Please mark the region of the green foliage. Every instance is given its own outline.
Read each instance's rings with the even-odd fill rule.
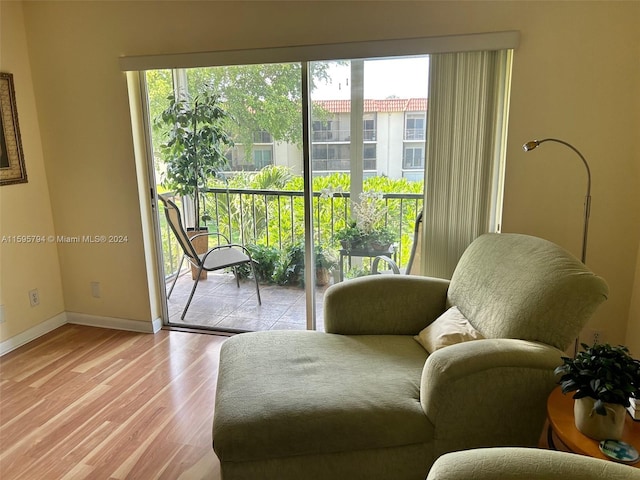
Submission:
[[[245,244],[273,245],[283,250],[304,240],[304,203],[302,178],[291,174],[290,170],[283,166],[269,166],[259,172],[246,172],[229,179],[227,183],[222,183],[219,179],[209,184],[221,188],[248,190],[277,190],[273,195],[246,193],[208,193],[205,197],[207,211],[214,217],[212,227],[230,237],[233,241]],[[364,180],[365,192],[372,192],[372,185],[383,190],[376,194],[370,193],[376,206],[384,207],[384,215],[380,216],[375,237],[387,242],[399,242],[400,267],[408,261],[413,238],[413,230],[417,214],[422,204],[422,200],[401,203],[400,199],[378,199],[382,192],[400,193],[409,184],[413,193],[420,193],[423,184],[377,177]],[[350,187],[349,175],[340,173],[313,178],[313,191],[317,193],[314,199],[314,243],[335,249],[339,248],[340,231],[353,224],[349,198],[341,196],[342,192],[348,192]]]
[[[156,124],[166,127],[165,142],[160,145],[166,170],[163,182],[164,187],[175,192],[179,195],[187,195],[194,198],[196,215],[195,224],[199,229],[200,213],[198,187],[206,185],[209,178],[215,178],[227,163],[225,153],[233,143],[224,126],[228,114],[222,107],[218,96],[205,89],[192,97],[179,98],[173,95],[168,96],[169,105],[155,121]]]
[[[304,286],[305,258],[305,250],[303,242],[290,246],[282,251],[273,246],[258,245],[252,244],[246,246],[256,264],[254,268],[258,279],[261,283],[276,283],[280,285]],[[318,244],[315,248],[315,257],[316,267],[331,269],[336,267],[338,263],[336,250]],[[248,266],[237,267],[240,278],[247,278],[251,274]]]
[[[362,245],[365,241],[365,235],[363,231],[358,227],[356,221],[350,221],[346,226],[336,232],[333,238],[342,243],[344,247],[348,249],[352,247]]]
[[[386,225],[386,221],[389,209],[383,198],[383,194],[372,192],[363,192],[360,196],[359,202],[355,205],[352,220],[342,229],[336,232],[335,238],[341,242],[344,248],[377,248],[383,250],[385,249],[397,240],[397,235],[392,232]]]
[[[356,266],[347,271],[345,275],[347,279],[350,279],[362,277],[369,275],[370,273],[368,269],[363,267],[358,267]]]
[[[167,106],[167,100],[173,92],[172,70],[150,70],[146,72],[146,80],[148,92],[150,119],[158,119]],[[154,140],[164,138],[167,132],[169,126],[152,122],[152,136]],[[154,144],[154,151],[159,151],[159,145]]]
[[[288,247],[283,253],[281,260],[274,273],[274,279],[277,284],[304,287],[304,244],[295,244]]]
[[[234,144],[222,125],[228,115],[222,107],[218,97],[205,90],[193,97],[179,98],[169,95],[169,105],[155,121],[159,125],[167,126],[166,142],[160,145],[166,167],[166,176],[162,185],[180,195],[193,195],[198,185],[206,185],[208,179],[216,176],[227,163],[225,156],[226,150]]]
[[[199,209],[200,195],[195,195],[196,211],[202,214],[196,221],[196,226],[201,218],[210,224],[211,229],[226,234],[237,243],[272,246],[284,251],[304,239],[304,218],[303,179],[284,167],[271,166],[254,173],[241,173],[222,183],[220,172],[227,167],[225,152],[236,141],[243,144],[241,150],[249,156],[256,132],[269,132],[275,142],[288,142],[300,146],[302,142],[300,64],[270,64],[187,69],[186,74],[188,90],[194,95],[180,104],[173,96],[172,70],[158,70],[146,72],[153,131],[154,152],[159,175],[163,178],[163,186],[179,194],[191,194],[201,187],[239,189],[292,191],[290,196],[218,193],[203,195],[203,213]],[[347,225],[351,218],[351,201],[339,195],[350,190],[349,174],[332,174],[313,178],[313,191],[324,194],[314,200],[314,241],[329,248],[337,248],[336,232]],[[399,200],[388,200],[385,222],[388,232],[401,240],[400,258],[406,263],[411,246],[413,226],[419,205],[411,202],[401,205]],[[363,189],[367,192],[422,193],[422,183],[378,177],[365,179]],[[310,62],[312,86],[329,80],[327,62]],[[321,121],[330,117],[328,113],[314,103],[312,107],[314,118]],[[198,114],[197,107],[209,109],[208,113]],[[167,242],[165,250],[170,251],[174,246]]]
[[[332,269],[337,267],[338,263],[337,252],[333,249],[325,245],[316,245],[314,255],[315,253],[315,264],[316,268],[321,268]]]
[[[604,403],[610,403],[630,406],[629,397],[640,398],[640,361],[633,359],[629,354],[629,350],[623,346],[614,347],[608,344],[596,344],[591,347],[585,344],[581,344],[584,350],[578,353],[575,358],[562,357],[563,364],[555,369],[555,374],[563,374],[558,382],[561,386],[563,393],[576,392],[572,398],[577,399],[589,396],[595,400],[594,408],[599,415],[606,415]]]
[[[276,141],[292,143],[298,145],[302,145],[302,129],[300,117],[302,111],[301,72],[301,63],[283,63],[275,64],[238,65],[188,69],[187,74],[189,91],[201,91],[205,85],[223,98],[227,109],[235,121],[230,127],[234,137],[238,143],[242,143],[250,154],[255,132],[265,131],[270,133]],[[312,83],[328,79],[328,64],[321,62],[312,62],[311,67]]]
[[[248,248],[253,259],[256,263],[254,269],[259,281],[263,283],[274,283],[274,274],[280,260],[281,253],[279,249],[273,246],[257,245],[253,244],[246,247]]]

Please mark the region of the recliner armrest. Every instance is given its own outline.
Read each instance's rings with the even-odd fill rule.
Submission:
[[[482,446],[505,445],[536,446],[546,417],[546,399],[556,384],[555,367],[561,365],[563,352],[553,347],[540,343],[513,339],[483,339],[452,345],[436,351],[428,357],[424,367],[421,380],[420,401],[427,416],[436,427],[436,438],[440,438],[438,447],[443,452],[452,445],[456,445],[456,449]]]
[[[444,312],[446,308],[446,297],[449,281],[442,279],[403,275],[385,275],[364,277],[339,283],[326,290],[324,298],[324,325],[327,332],[353,335],[364,334],[385,334],[414,335]]]
[[[640,480],[640,471],[627,466],[604,460],[563,452],[525,448],[482,448],[478,449],[449,453],[439,458],[434,464],[426,480],[509,480],[534,479],[593,480]]]

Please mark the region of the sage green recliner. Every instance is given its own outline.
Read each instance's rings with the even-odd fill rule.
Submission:
[[[475,240],[462,255],[451,280],[412,276],[380,275],[347,281],[330,287],[325,294],[325,333],[308,331],[275,331],[240,334],[227,340],[222,346],[213,425],[213,447],[220,460],[223,480],[249,479],[306,480],[424,480],[433,462],[445,452],[488,446],[536,446],[545,420],[546,398],[555,385],[554,368],[562,363],[560,357],[608,293],[607,284],[562,248],[539,238],[516,234],[486,234]],[[486,339],[458,343],[428,353],[413,337],[454,305]]]
[[[436,460],[426,480],[620,480],[640,480],[640,469],[609,461],[563,452],[526,448],[482,448],[449,453]]]

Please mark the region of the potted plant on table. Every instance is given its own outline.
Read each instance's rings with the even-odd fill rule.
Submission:
[[[563,364],[555,369],[555,373],[562,375],[559,381],[563,393],[575,392],[574,416],[576,427],[584,434],[597,440],[621,440],[626,409],[630,404],[630,398],[640,398],[640,361],[633,359],[629,354],[629,350],[623,346],[614,347],[608,344],[596,344],[591,347],[581,344],[584,350],[578,353],[575,358],[562,357]]]
[[[217,95],[205,89],[193,97],[186,95],[169,97],[169,105],[156,120],[156,124],[166,128],[166,141],[160,147],[166,169],[162,183],[164,187],[180,196],[187,197],[193,201],[193,218],[187,219],[188,232],[191,237],[199,236],[193,243],[198,253],[205,253],[208,248],[207,236],[198,234],[207,233],[206,227],[201,228],[200,197],[200,189],[207,185],[209,178],[215,178],[227,163],[225,153],[233,144],[231,137],[226,133],[225,125],[229,118]],[[206,279],[206,271],[201,272]],[[192,276],[195,272],[192,268]]]
[[[344,250],[358,249],[363,247],[365,235],[358,227],[356,221],[352,220],[345,227],[337,231],[334,236],[334,239],[339,242]]]
[[[344,228],[337,231],[334,238],[340,242],[343,249],[347,250],[356,249],[365,249],[383,251],[388,250],[391,245],[396,239],[395,235],[391,232],[385,224],[385,220],[388,210],[387,206],[384,203],[382,194],[374,192],[364,192],[360,194],[359,201],[353,208],[353,218]]]

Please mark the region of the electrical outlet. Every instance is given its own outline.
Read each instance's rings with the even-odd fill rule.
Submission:
[[[0,324],[4,323],[6,321],[5,314],[4,305],[0,305]]]
[[[589,342],[591,345],[596,344],[602,344],[607,343],[607,342],[604,330],[598,329],[591,329],[589,333]]]
[[[101,293],[100,282],[94,281],[90,283],[91,289],[91,293],[92,297],[96,298],[100,298],[101,297]]]
[[[37,306],[40,302],[38,289],[34,289],[29,291],[29,296],[30,306],[33,307]]]

